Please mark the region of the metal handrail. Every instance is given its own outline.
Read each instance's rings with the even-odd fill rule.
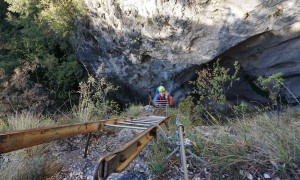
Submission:
[[[125,169],[130,163],[139,153],[151,140],[157,136],[157,134],[160,130],[161,129],[156,126],[166,123],[166,122],[169,118],[169,117],[162,118],[159,122],[154,124],[146,130],[141,133],[135,138],[129,142],[125,144],[115,151],[111,153],[100,159],[94,175],[94,179],[105,179],[111,174],[114,172],[119,172]]]
[[[56,140],[66,138],[80,134],[89,133],[84,153],[84,157],[86,157],[89,143],[91,136],[91,132],[103,129],[107,127],[127,128],[131,128],[143,130],[137,137],[122,146],[117,150],[100,159],[95,172],[95,178],[107,178],[112,172],[119,172],[126,168],[139,153],[152,139],[156,137],[158,132],[163,130],[159,125],[166,124],[169,117],[159,116],[148,116],[134,119],[131,117],[118,118],[86,123],[77,123],[45,128],[40,128],[2,133],[0,133],[0,154],[10,152],[16,150],[50,142]]]
[[[63,125],[52,127],[44,128],[40,128],[25,130],[5,132],[6,133],[0,133],[0,154],[9,152],[20,149],[26,148],[37,145],[41,144],[48,143],[55,140],[71,137],[76,135],[83,134],[91,132],[100,130],[105,128],[105,125],[111,124],[115,124],[121,122],[134,119],[131,117],[124,117],[122,118],[118,118],[85,123],[79,123]]]

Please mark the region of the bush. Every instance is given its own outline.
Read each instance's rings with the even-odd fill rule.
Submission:
[[[1,97],[0,106],[0,117],[2,117],[16,113],[18,113],[24,110],[29,110],[33,112],[42,112],[52,104],[47,91],[41,87],[41,85],[30,80],[30,76],[28,72],[36,69],[36,66],[32,65],[29,63],[25,63],[24,65],[19,67],[14,70],[13,74],[9,77],[5,76],[2,78],[0,78],[0,99]]]
[[[283,74],[281,73],[278,73],[274,74],[265,78],[264,78],[260,76],[257,80],[258,83],[257,83],[260,88],[261,86],[261,88],[269,93],[269,97],[272,101],[273,105],[277,106],[278,105],[278,101],[277,100],[283,87],[282,85],[284,81],[283,77],[282,79]]]
[[[43,83],[44,84],[52,90],[54,95],[58,99],[66,100],[66,99],[74,97],[77,93],[76,90],[78,89],[78,85],[82,79],[84,79],[85,75],[85,71],[84,70],[77,62],[75,57],[71,57],[71,55],[70,54],[69,60],[62,63],[56,63],[41,65],[47,67],[47,70],[44,76],[45,79]],[[41,69],[43,69],[42,66]]]
[[[70,42],[70,39],[75,29],[75,22],[79,16],[85,16],[85,9],[83,1],[74,0],[52,1],[46,0],[38,1],[24,0],[20,1],[10,0],[5,0],[0,18],[3,23],[3,27],[0,39],[1,43],[0,52],[0,68],[4,70],[6,78],[10,78],[16,68],[29,64],[36,67],[35,69],[27,72],[30,77],[27,81],[33,81],[38,84],[43,86],[44,90],[50,92],[52,99],[57,101],[75,99],[78,94],[76,94],[79,82],[86,77],[84,69],[78,64]]]
[[[106,80],[105,76],[98,80],[91,76],[90,75],[87,82],[81,82],[79,85],[80,89],[79,92],[80,96],[79,103],[78,107],[75,107],[73,110],[74,117],[80,121],[80,122],[84,122],[91,121],[93,117],[97,117],[103,119],[107,119],[112,116],[118,114],[119,110],[119,108],[118,104],[114,101],[110,99],[109,94],[118,89],[116,88],[119,88],[110,83],[106,81]]]
[[[232,74],[230,68],[220,67],[219,60],[214,63],[212,68],[208,67],[196,72],[198,76],[196,80],[189,83],[193,85],[193,89],[191,93],[195,98],[196,105],[193,109],[193,114],[198,114],[199,119],[201,115],[203,117],[207,120],[211,119],[215,115],[220,118],[220,114],[227,111],[228,103],[226,97],[226,92],[231,88],[234,81],[238,81],[239,79],[237,75],[240,68],[239,64],[236,61],[234,64],[234,68]],[[193,101],[190,98],[189,102]]]
[[[193,97],[189,96],[179,102],[179,109],[181,113],[187,116],[191,116],[192,114],[192,110],[194,106],[193,99]]]

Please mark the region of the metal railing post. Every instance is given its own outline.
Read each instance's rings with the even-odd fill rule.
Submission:
[[[184,137],[183,133],[184,133],[183,125],[177,117],[176,122],[176,123],[178,138],[178,143],[180,147],[180,154],[181,160],[182,170],[184,174],[184,179],[187,180],[188,180],[188,173],[187,169],[186,156],[184,142]]]
[[[84,155],[83,157],[86,158],[87,157],[87,153],[90,140],[91,136],[91,131],[90,133],[89,131],[88,136],[85,148]]]

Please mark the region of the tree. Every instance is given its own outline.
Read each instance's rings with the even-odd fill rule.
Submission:
[[[0,17],[3,22],[3,26],[1,20],[0,53],[0,69],[8,80],[13,73],[14,69],[20,66],[36,66],[27,72],[31,76],[28,80],[42,85],[46,89],[53,94],[56,100],[65,100],[70,98],[69,94],[73,95],[77,94],[79,82],[86,77],[85,69],[78,64],[74,52],[70,43],[70,38],[75,29],[75,22],[79,16],[85,16],[85,9],[83,1],[75,0],[44,0],[40,1],[36,0],[5,0],[5,2],[1,2],[1,8]]]

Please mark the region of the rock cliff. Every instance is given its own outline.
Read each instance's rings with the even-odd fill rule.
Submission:
[[[300,55],[299,51],[300,45],[300,22],[300,0],[248,0],[242,1],[228,0],[224,1],[216,0],[86,0],[88,14],[78,22],[77,29],[73,42],[79,60],[91,72],[97,75],[97,69],[102,63],[105,71],[109,78],[123,85],[122,91],[132,92],[132,96],[138,101],[146,101],[148,93],[153,94],[155,87],[163,83],[177,101],[184,95],[188,88],[188,81],[194,78],[196,70],[206,63],[213,61],[217,58],[221,58],[224,64],[236,60],[240,61],[242,68],[242,79],[248,79],[242,82],[243,90],[239,92],[243,98],[262,100],[251,88],[248,82],[261,75],[268,75],[278,72],[283,72],[286,79],[286,84],[296,96],[300,98],[300,91],[296,91],[300,84]],[[123,96],[119,98],[124,102],[130,97]],[[289,98],[289,102],[293,102],[293,98]]]

